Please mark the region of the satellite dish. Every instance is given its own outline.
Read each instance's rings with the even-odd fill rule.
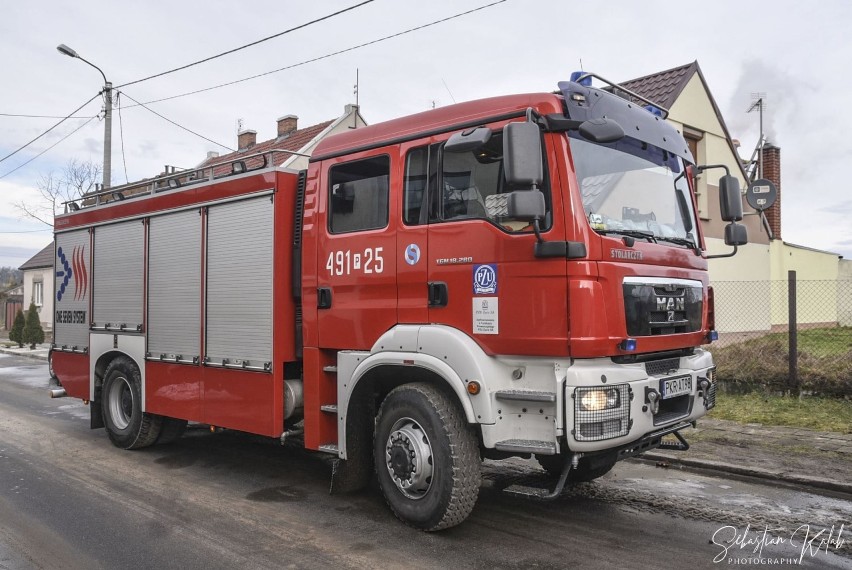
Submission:
[[[778,194],[777,189],[773,182],[767,179],[759,179],[749,184],[746,193],[746,199],[749,205],[756,210],[763,211],[767,209],[773,205],[777,199]]]

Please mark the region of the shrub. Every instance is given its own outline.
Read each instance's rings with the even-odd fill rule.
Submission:
[[[23,330],[25,326],[25,318],[21,309],[19,309],[17,313],[11,330],[10,331],[9,336],[10,340],[17,342],[19,348],[23,348]]]
[[[36,345],[44,342],[45,336],[44,331],[41,325],[38,312],[34,303],[31,303],[26,316],[26,321],[22,335],[22,343],[29,344],[31,349],[35,349]]]
[[[743,393],[754,391],[789,393],[791,389],[789,382],[788,334],[784,333],[772,333],[764,336],[720,348],[711,348],[717,367],[718,376],[723,388],[734,393]],[[842,398],[852,396],[852,347],[848,348],[841,342],[836,342],[831,351],[826,349],[825,343],[815,342],[821,331],[816,329],[812,331],[800,331],[798,349],[798,377],[801,391],[807,394]],[[839,328],[837,336],[842,340],[849,334],[848,329]]]

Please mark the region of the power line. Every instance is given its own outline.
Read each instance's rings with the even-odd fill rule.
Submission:
[[[190,133],[216,145],[226,149],[232,152],[236,152],[236,150],[224,145],[193,131],[190,129],[181,125],[157,112],[151,109],[144,104],[137,101],[130,96],[123,92],[122,92],[126,97],[135,103],[168,122]]]
[[[27,143],[0,159],[0,163],[24,149],[60,125],[100,95],[103,92],[100,92],[95,95],[52,126]]]
[[[54,115],[46,115],[24,114],[0,113],[0,116],[10,117],[27,118],[42,118],[59,119],[63,118],[74,119],[83,119],[90,118],[87,116],[73,116],[65,117]]]
[[[159,77],[179,71],[244,49],[281,36],[331,18],[344,13],[358,8],[372,2],[374,0],[366,0],[360,3],[311,21],[247,44],[204,59],[147,77],[122,84],[115,87],[117,89]]]
[[[117,105],[119,117],[120,135],[122,155],[122,161],[123,161],[126,183],[130,183],[129,182],[127,174],[126,159],[124,143],[123,132],[123,124],[121,112],[121,92],[117,92]]]
[[[354,46],[273,70],[236,80],[196,90],[162,98],[146,101],[146,104],[152,104],[201,93],[255,79],[309,64],[338,55],[349,52],[417,31],[443,23],[505,2],[508,0],[497,0],[497,1],[463,12],[422,25]],[[125,108],[130,108],[137,105],[129,105]]]
[[[98,116],[93,116],[60,139],[57,142],[43,150],[31,158],[10,171],[0,176],[0,180],[8,176],[25,166],[53,148],[74,134],[95,119]]]
[[[32,233],[49,232],[53,232],[53,228],[47,228],[39,230],[16,231],[0,231],[0,234],[19,234]]]

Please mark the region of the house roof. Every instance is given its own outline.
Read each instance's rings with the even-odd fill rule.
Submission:
[[[223,166],[214,168],[214,177],[230,172],[231,168],[227,163],[238,159],[242,156],[249,156],[270,151],[276,149],[298,151],[310,143],[339,119],[324,122],[294,131],[285,137],[279,137],[258,143],[246,149],[207,159],[196,168],[205,168],[221,164]],[[255,168],[263,164],[263,158],[259,157],[247,159],[246,164],[247,169]],[[282,163],[293,156],[281,152]]]
[[[666,108],[670,108],[685,87],[689,80],[698,69],[698,62],[695,62],[620,83],[626,88]]]
[[[26,270],[43,268],[48,267],[53,267],[54,263],[54,244],[52,242],[45,246],[42,250],[27,261],[23,265],[18,268],[21,270]]]
[[[693,76],[697,74],[724,133],[733,156],[737,158],[737,162],[744,180],[749,179],[721,112],[709,88],[706,80],[696,59],[691,63],[620,83],[624,87],[667,109],[671,108]],[[677,120],[684,119],[688,119],[688,117],[681,117]],[[683,123],[688,126],[688,122]]]

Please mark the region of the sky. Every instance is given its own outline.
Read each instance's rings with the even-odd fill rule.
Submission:
[[[121,109],[113,112],[112,183],[116,185],[157,174],[167,165],[192,168],[210,151],[227,152],[223,145],[235,149],[238,127],[256,130],[259,142],[276,136],[276,118],[294,113],[301,128],[338,117],[355,98],[356,69],[361,113],[370,124],[444,105],[502,94],[549,91],[580,67],[619,82],[698,61],[733,137],[739,139],[747,156],[759,138],[758,114],[746,112],[757,92],[766,94],[765,132],[782,153],[782,236],[785,241],[852,257],[852,193],[842,181],[852,158],[852,117],[844,103],[852,88],[852,75],[845,72],[852,57],[848,26],[852,19],[852,4],[843,0],[812,2],[773,0],[694,2],[629,1],[509,0],[445,22],[245,82],[147,106],[198,135],[179,128],[131,101],[149,102],[291,66],[484,6],[495,0],[376,0],[336,16],[185,70],[120,88]],[[314,2],[256,0],[248,4],[205,0],[127,2],[49,0],[5,3],[0,21],[0,157],[10,154],[59,120],[8,115],[65,116],[101,90],[103,79],[96,69],[55,50],[63,42],[102,70],[115,87],[224,52],[359,4],[364,0],[330,0]],[[38,203],[37,183],[43,175],[59,172],[71,160],[101,162],[105,124],[99,118],[82,125],[101,111],[102,100],[97,97],[66,122],[21,151],[0,162],[0,266],[19,266],[51,241],[51,228],[21,216],[15,203]]]

